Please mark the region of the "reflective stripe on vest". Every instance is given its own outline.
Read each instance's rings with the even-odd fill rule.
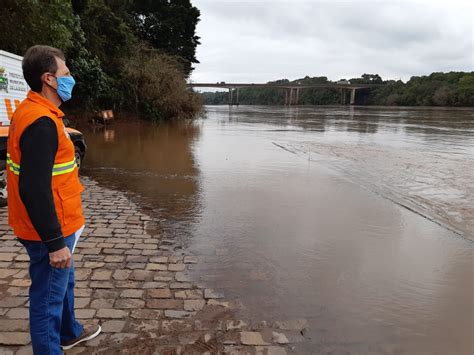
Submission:
[[[53,164],[52,175],[53,176],[61,175],[73,172],[77,165],[75,159],[67,163]],[[11,159],[9,154],[7,154],[7,164],[12,172],[16,175],[20,175],[20,165],[13,162]]]
[[[10,156],[7,152],[7,164],[12,172],[17,175],[19,175],[20,167],[18,164],[13,163],[13,162],[10,158]]]

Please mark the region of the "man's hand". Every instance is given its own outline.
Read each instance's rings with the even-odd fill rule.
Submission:
[[[63,248],[54,252],[49,253],[50,263],[51,266],[57,268],[69,268],[71,265],[71,254],[69,249],[67,246]]]

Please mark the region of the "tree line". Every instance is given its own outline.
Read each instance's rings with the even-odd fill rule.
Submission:
[[[89,112],[99,109],[112,109],[123,112],[135,112],[149,120],[162,120],[194,117],[202,108],[201,98],[186,87],[186,81],[197,62],[195,49],[200,43],[195,31],[201,13],[189,0],[2,0],[2,20],[0,24],[0,49],[20,55],[24,54],[29,47],[36,44],[45,44],[62,49],[65,53],[68,66],[77,82],[72,100],[66,103],[66,109],[82,112]]]
[[[408,82],[389,80],[383,80],[379,74],[364,74],[359,78],[347,79],[352,84],[383,84],[380,87],[358,90],[355,104],[391,106],[439,106],[470,107],[474,106],[474,72],[455,72],[443,73],[437,72],[426,76],[412,76]],[[276,88],[241,88],[239,94],[239,104],[258,105],[279,105],[285,103],[285,90]],[[341,103],[341,95],[340,88],[334,89],[308,89],[300,90],[299,105],[336,105]],[[291,81],[285,79],[269,82],[269,84],[284,84],[298,85],[327,84],[335,84],[326,77],[307,77]],[[205,105],[219,105],[228,103],[228,92],[203,92],[202,95]]]

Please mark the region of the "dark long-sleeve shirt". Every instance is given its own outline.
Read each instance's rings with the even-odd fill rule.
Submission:
[[[23,133],[20,140],[21,158],[20,164],[21,168],[19,178],[19,190],[20,196],[34,227],[41,239],[46,245],[50,253],[63,248],[65,244],[61,228],[58,219],[55,207],[52,190],[52,171],[58,147],[58,138],[56,126],[50,117],[41,117],[27,128]]]

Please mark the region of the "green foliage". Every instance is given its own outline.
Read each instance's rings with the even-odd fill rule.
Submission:
[[[364,74],[360,77],[362,78],[356,78],[350,79],[350,82],[353,84],[383,84],[383,81],[379,74]]]
[[[128,17],[131,25],[138,37],[153,48],[180,59],[186,74],[189,75],[192,70],[192,63],[198,63],[196,57],[196,47],[200,44],[199,37],[195,34],[196,26],[199,20],[200,13],[198,9],[191,4],[190,0],[135,0],[128,3],[129,16]],[[124,8],[123,3],[121,8]]]
[[[23,55],[29,47],[35,44],[45,44],[64,49],[70,48],[73,44],[72,37],[72,32],[79,27],[78,18],[73,15],[71,5],[68,1],[54,0],[47,1],[35,0],[2,0],[1,5],[0,40],[0,45],[1,49],[20,55]]]
[[[120,72],[124,62],[128,58],[133,54],[138,42],[131,29],[120,16],[116,15],[109,6],[106,5],[103,0],[88,1],[85,5],[83,0],[81,3],[81,26],[86,38],[86,47],[99,58],[100,62],[104,64],[103,68],[106,73],[113,76]]]
[[[413,77],[407,82],[389,80],[385,81],[377,74],[364,74],[359,78],[348,79],[351,84],[382,84],[383,86],[370,89],[359,90],[356,97],[356,104],[398,106],[449,106],[470,107],[474,106],[474,72],[451,72],[449,73],[433,73],[429,76]],[[283,104],[285,97],[284,89],[256,88],[242,88],[240,92],[240,104],[257,104],[262,105]],[[299,105],[335,105],[341,102],[340,89],[300,89]],[[292,81],[285,79],[269,83],[279,84],[306,85],[332,83],[325,77],[317,77],[311,78],[307,76],[304,78]],[[202,94],[205,105],[228,104],[228,94],[221,92],[212,93],[208,92]]]
[[[63,49],[67,58],[67,64],[76,79],[77,83],[74,94],[74,99],[66,107],[78,106],[87,109],[93,107],[97,102],[100,91],[103,85],[104,76],[98,59],[84,47],[85,43],[85,37],[80,25],[80,18],[73,13],[71,4],[67,1],[13,0],[2,1],[2,18],[0,34],[0,48],[22,56],[30,46],[37,44],[44,44]]]
[[[192,63],[196,63],[195,50],[199,42],[194,30],[199,19],[199,11],[186,0],[157,1],[135,0],[2,0],[2,20],[0,24],[0,49],[22,55],[31,46],[37,44],[47,44],[61,49],[65,52],[67,63],[77,82],[72,100],[63,107],[67,110],[88,111],[100,109],[131,110],[136,109],[147,119],[168,119],[176,117],[189,117],[200,112],[200,98],[185,88],[185,76],[190,74]],[[134,98],[130,100],[130,92],[135,92]]]
[[[200,97],[191,90],[186,87],[183,73],[180,70],[180,66],[176,59],[170,56],[162,55],[143,50],[139,50],[134,57],[130,58],[125,67],[129,95],[128,108],[144,114],[152,120],[167,120],[175,118],[191,118],[199,112],[202,105]]]
[[[76,84],[73,97],[71,101],[67,102],[66,108],[78,108],[81,110],[91,110],[99,104],[100,97],[106,81],[106,76],[101,67],[100,60],[89,51],[85,46],[85,37],[83,32],[80,27],[76,27],[72,32],[72,39],[75,44],[67,49],[66,54],[67,64],[74,76],[77,84]]]
[[[457,99],[460,106],[474,106],[474,72],[465,75],[460,78],[458,82]]]
[[[97,95],[97,106],[106,109],[123,109],[127,94],[124,84],[124,66],[129,57],[133,54],[138,41],[134,36],[132,31],[121,17],[116,15],[108,5],[102,0],[89,1],[87,0],[75,0],[72,2],[74,11],[80,18],[81,28],[84,34],[83,48],[96,56],[103,73],[100,86],[89,86],[90,91],[88,95]]]
[[[466,106],[474,106],[474,72],[457,72],[441,73],[437,72],[427,76],[413,76],[405,85],[402,81],[392,82],[385,82],[386,86],[375,89],[371,91],[367,99],[367,104],[386,105],[411,106],[455,106],[459,107]]]

